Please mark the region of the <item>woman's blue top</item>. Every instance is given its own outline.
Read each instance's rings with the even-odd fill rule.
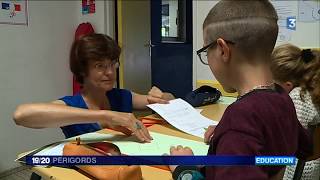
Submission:
[[[113,89],[107,92],[106,94],[106,98],[108,98],[111,108],[112,111],[115,111],[131,113],[132,111],[132,95],[130,91],[124,89],[120,89],[114,88]],[[93,132],[100,130],[101,130],[101,126],[97,123],[85,123],[83,124],[75,124],[61,127],[62,130],[66,138],[67,138],[79,135],[86,133]],[[80,93],[79,93],[72,96],[66,96],[59,99],[60,100],[64,101],[68,106],[86,109],[88,109],[87,105],[84,100]]]

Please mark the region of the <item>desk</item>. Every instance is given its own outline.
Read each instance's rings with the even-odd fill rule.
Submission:
[[[32,167],[32,171],[43,177],[45,179],[56,179],[54,180],[63,179],[70,179],[65,177],[72,177],[71,179],[82,180],[88,180],[89,178],[83,175],[75,170],[65,168],[53,167],[46,168],[44,167]],[[147,128],[151,131],[174,136],[193,140],[198,141],[204,141],[200,138],[182,132],[167,124],[163,125],[157,125],[157,124]],[[145,180],[167,180],[172,179],[171,173],[168,171],[148,166],[141,166],[143,178]],[[201,113],[201,114],[211,119],[218,121],[220,120],[227,106],[220,104],[214,104],[210,105],[201,107],[199,108],[204,110]],[[111,130],[104,129],[97,132],[104,133],[110,133],[114,134],[119,133]]]

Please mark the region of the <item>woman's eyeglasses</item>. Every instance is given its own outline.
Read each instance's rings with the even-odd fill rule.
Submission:
[[[94,69],[98,71],[99,72],[103,72],[109,69],[111,70],[115,70],[119,68],[120,64],[118,60],[116,61],[112,61],[111,63],[107,63],[99,62],[94,65]]]

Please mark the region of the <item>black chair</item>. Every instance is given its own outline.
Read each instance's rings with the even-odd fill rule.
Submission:
[[[308,125],[308,129],[313,135],[313,153],[310,157],[306,158],[306,160],[299,159],[297,163],[297,165],[294,174],[293,180],[300,180],[302,176],[305,164],[308,161],[314,160],[320,158],[320,123],[315,123],[317,124],[310,124]]]
[[[30,180],[41,180],[41,176],[40,176],[37,174],[33,172],[31,175]]]

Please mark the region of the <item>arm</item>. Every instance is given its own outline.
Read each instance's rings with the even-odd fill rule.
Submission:
[[[313,137],[311,131],[309,131],[303,128],[301,124],[299,124],[298,135],[298,147],[297,151],[295,155],[298,159],[305,159],[312,155],[313,153]]]
[[[193,180],[203,180],[205,179],[201,171],[205,169],[200,167],[194,166],[186,166],[180,165],[178,166],[174,165],[170,165],[169,167],[172,173],[172,176],[174,180],[192,179]],[[174,156],[185,155],[191,156],[194,155],[192,150],[188,147],[184,147],[180,145],[179,145],[176,147],[172,146],[170,149],[170,155]]]
[[[16,124],[19,125],[32,128],[59,127],[73,124],[88,123],[96,123],[107,124],[111,127],[116,127],[120,126],[126,128],[132,132],[139,140],[148,142],[152,139],[148,131],[139,120],[136,119],[132,113],[125,113],[106,110],[91,110],[71,107],[66,105],[63,101],[58,100],[50,103],[45,103],[25,104],[18,106],[14,113],[13,118]]]
[[[154,86],[149,92],[148,95],[143,95],[136,93],[132,92],[133,100],[133,108],[137,110],[143,110],[147,108],[146,105],[156,103],[168,103],[169,100],[175,99],[175,97],[170,93],[165,93],[163,92],[158,88]]]
[[[57,100],[50,103],[41,103],[27,104],[19,105],[14,113],[13,119],[17,125],[33,128],[58,127],[74,124],[85,123],[97,123],[97,120],[101,122],[111,113],[98,110],[91,110],[71,107],[66,105],[63,101]]]
[[[171,166],[173,165],[169,166],[172,173],[172,176],[174,180],[180,180],[184,178],[184,176],[188,176],[188,177],[192,176],[192,180],[200,180],[205,179],[204,176],[205,167],[189,166],[185,166],[181,165],[177,166]],[[178,146],[175,148],[176,147],[171,147],[170,150],[170,155],[193,155],[193,153],[191,149],[187,147],[183,148],[182,146]],[[213,137],[214,133],[215,126],[209,126],[204,135],[204,141],[207,145],[210,142],[212,137]]]
[[[259,155],[260,144],[256,137],[251,136],[241,132],[235,131],[229,131],[222,136],[218,143],[216,151],[216,155]],[[206,167],[209,171],[213,171],[215,179],[239,179],[254,180],[258,179],[263,180],[267,180],[268,176],[264,173],[260,167],[254,166],[225,166],[219,167]],[[194,178],[191,179],[196,180],[203,178],[199,168],[192,166],[170,166],[174,179],[180,179],[183,175],[187,173],[191,173]],[[177,148],[170,148],[170,155],[192,155],[192,154],[188,148],[183,148],[178,146]]]

